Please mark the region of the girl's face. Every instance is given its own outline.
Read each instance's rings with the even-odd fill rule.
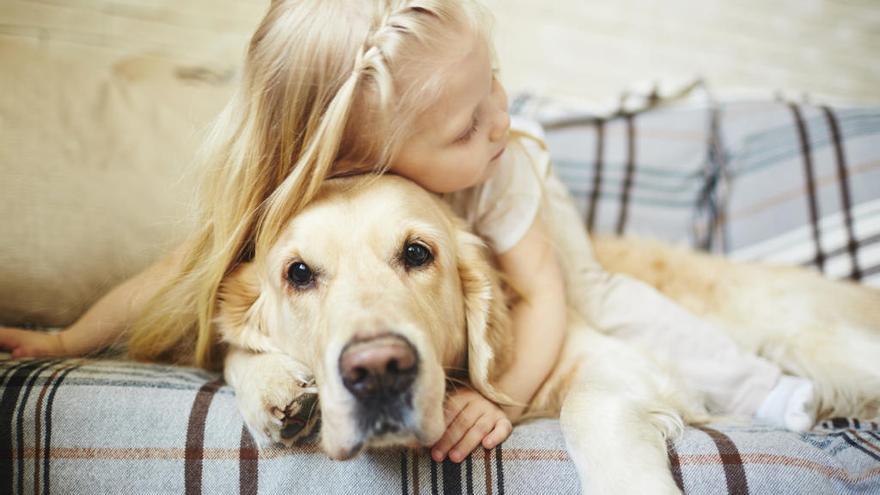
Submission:
[[[454,192],[482,183],[493,172],[506,148],[510,121],[507,111],[507,97],[504,88],[494,76],[487,44],[479,39],[463,37],[464,57],[447,69],[442,86],[443,92],[438,99],[417,121],[417,130],[402,146],[390,169],[391,171],[414,181],[426,189],[438,193]]]

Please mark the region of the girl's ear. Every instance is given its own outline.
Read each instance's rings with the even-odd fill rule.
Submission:
[[[484,396],[496,402],[508,404],[513,401],[496,389],[493,384],[508,365],[513,346],[509,314],[504,293],[495,269],[489,262],[490,253],[481,239],[459,226],[457,234],[458,262],[458,270],[464,298],[467,333],[467,359],[469,379],[472,386]]]
[[[267,296],[262,294],[255,265],[251,262],[242,264],[223,280],[219,288],[217,314],[215,321],[221,339],[229,344],[257,352],[270,352],[276,349],[270,341],[264,318],[264,312],[267,308]]]

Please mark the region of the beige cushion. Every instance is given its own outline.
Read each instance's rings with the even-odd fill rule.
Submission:
[[[0,202],[0,324],[67,325],[108,289],[138,271],[180,241],[188,230],[188,201],[192,198],[194,179],[190,165],[203,130],[229,96],[233,82],[231,71],[219,75],[149,57],[110,58],[97,49],[54,45],[50,48],[14,39],[0,39]]]

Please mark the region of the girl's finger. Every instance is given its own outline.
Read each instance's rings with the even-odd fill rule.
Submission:
[[[452,449],[449,453],[450,460],[457,463],[463,461],[476,447],[480,445],[485,436],[493,430],[494,423],[492,419],[489,415],[484,415],[469,429],[463,437]]]
[[[0,349],[6,349],[10,350],[20,346],[20,337],[19,332],[14,329],[8,328],[0,328]]]
[[[503,418],[497,422],[493,430],[483,438],[482,446],[487,449],[492,449],[507,439],[512,431],[512,425],[508,419]]]
[[[467,404],[467,402],[464,397],[452,396],[444,402],[444,416],[447,428],[448,428],[451,423],[457,417]]]
[[[440,462],[444,459],[451,448],[458,443],[471,427],[479,419],[482,414],[478,407],[469,404],[464,408],[458,414],[448,425],[446,430],[441,438],[433,445],[431,453],[432,457],[436,462]]]

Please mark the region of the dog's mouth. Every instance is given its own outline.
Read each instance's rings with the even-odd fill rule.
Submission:
[[[354,415],[358,421],[360,430],[365,438],[380,437],[387,435],[399,434],[412,428],[412,395],[408,392],[389,401],[371,401],[359,404]]]
[[[355,433],[356,440],[346,449],[337,452],[336,459],[347,460],[356,456],[363,450],[369,447],[408,446],[425,445],[424,436],[415,418],[411,394],[407,394],[398,399],[386,402],[379,402],[363,404],[358,404],[355,408],[352,416],[356,424]]]
[[[358,439],[348,451],[343,453],[341,459],[346,460],[354,457],[367,447],[376,447],[406,445],[415,444],[419,436],[411,426],[403,422],[385,417],[371,422],[366,415],[358,417],[360,423]]]
[[[420,363],[418,352],[408,339],[394,332],[366,338],[355,338],[345,345],[338,360],[338,370],[341,381],[350,400],[348,410],[344,413],[351,425],[349,439],[345,448],[334,442],[340,449],[334,450],[335,458],[347,459],[353,457],[366,447],[379,447],[409,445],[423,445],[428,442],[414,404],[419,388],[416,382],[420,372]]]

